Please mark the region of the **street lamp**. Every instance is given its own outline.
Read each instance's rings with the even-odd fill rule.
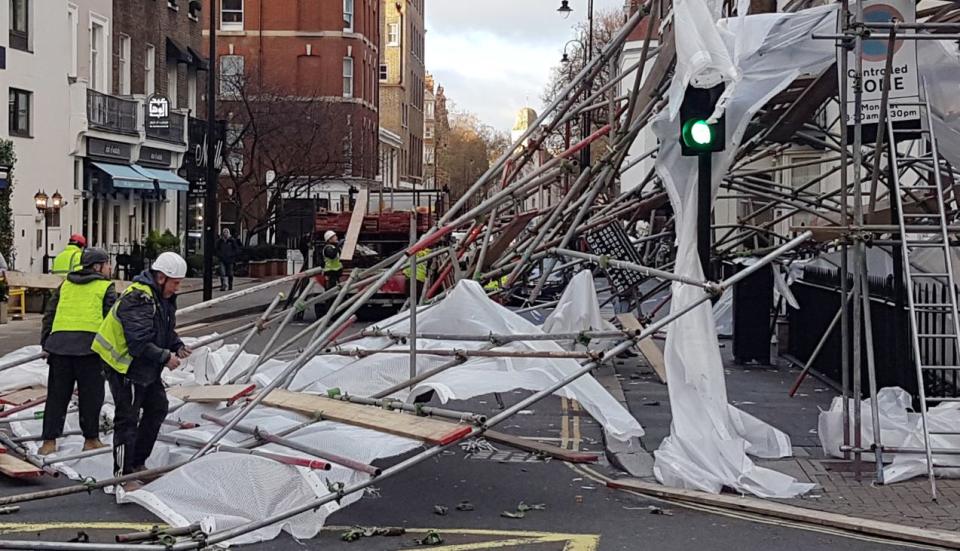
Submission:
[[[588,0],[587,12],[588,26],[588,37],[584,59],[584,68],[592,60],[593,50],[593,27],[594,17],[593,0]],[[586,139],[590,133],[590,127],[592,123],[590,111],[586,111],[582,116],[581,133],[581,138]],[[580,163],[583,171],[591,164],[591,147],[589,144],[581,150],[581,154]],[[561,4],[557,11],[565,18],[568,17],[573,10],[569,5],[569,0],[561,0]],[[588,79],[584,97],[588,97],[593,88],[593,83],[592,79]],[[566,45],[564,48],[564,55],[560,62],[569,62],[569,58],[566,53]]]
[[[43,273],[49,273],[49,225],[50,217],[55,214],[66,204],[63,200],[62,196],[57,190],[52,196],[48,196],[41,190],[34,195],[35,206],[38,212],[44,216],[44,247],[43,264],[42,269]]]

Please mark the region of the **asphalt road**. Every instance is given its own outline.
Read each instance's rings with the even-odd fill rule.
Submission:
[[[444,542],[431,548],[446,551],[460,551],[490,549],[536,551],[694,550],[727,551],[768,550],[789,551],[905,549],[916,548],[816,531],[734,515],[699,510],[606,488],[600,477],[618,475],[602,458],[600,464],[586,468],[542,459],[498,445],[471,453],[457,448],[390,479],[381,480],[360,502],[333,514],[317,539],[298,542],[287,536],[246,548],[268,550],[328,549],[337,550],[358,549],[376,551],[422,547],[413,541],[434,530]],[[150,528],[158,519],[136,505],[116,505],[111,497],[98,492],[23,504],[19,513],[0,517],[1,539],[67,541],[84,532],[92,542],[112,542],[115,534]],[[567,448],[603,452],[600,426],[569,403],[557,398],[549,398],[534,406],[530,414],[517,416],[500,426],[501,431],[520,436],[534,436]],[[0,479],[0,494],[7,495],[59,486],[69,482],[45,478],[30,482]],[[405,534],[394,536],[375,536],[352,542],[342,541],[341,536],[349,526],[404,528]],[[493,395],[444,406],[489,414],[498,410]],[[231,321],[198,326],[189,333],[199,335],[227,329],[237,322]],[[502,513],[516,511],[520,503],[543,507],[526,512],[522,518],[508,518]],[[0,339],[0,354],[25,344],[13,339]],[[502,397],[508,406],[525,395],[516,391]],[[264,346],[265,335],[253,339],[252,351]],[[284,336],[290,336],[304,325],[289,326]],[[473,510],[461,511],[456,507],[467,501]],[[448,508],[445,515],[436,514],[435,505]],[[644,411],[635,411],[642,424]],[[386,466],[403,458],[383,462]]]

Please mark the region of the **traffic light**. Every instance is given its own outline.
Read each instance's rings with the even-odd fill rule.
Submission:
[[[725,116],[721,116],[715,123],[711,124],[707,122],[726,86],[722,83],[709,89],[697,88],[688,85],[680,110],[680,142],[683,156],[695,156],[701,153],[723,151],[725,147]]]

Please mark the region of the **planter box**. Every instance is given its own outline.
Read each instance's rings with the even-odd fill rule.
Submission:
[[[288,270],[287,261],[282,259],[272,260],[274,272],[274,276],[285,276],[288,274]]]
[[[249,277],[254,278],[261,278],[268,277],[269,273],[269,267],[267,261],[250,261],[248,265]]]

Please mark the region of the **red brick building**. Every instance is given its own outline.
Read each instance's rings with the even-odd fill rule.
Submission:
[[[278,228],[278,222],[300,217],[309,220],[316,209],[340,210],[346,206],[350,189],[363,188],[375,179],[378,167],[378,137],[379,1],[365,0],[216,0],[219,28],[217,32],[218,117],[227,121],[227,160],[221,181],[226,203],[222,205],[221,225],[262,236],[269,240],[288,241],[310,223],[298,219],[296,230]],[[210,0],[204,0],[204,29],[208,26]]]

